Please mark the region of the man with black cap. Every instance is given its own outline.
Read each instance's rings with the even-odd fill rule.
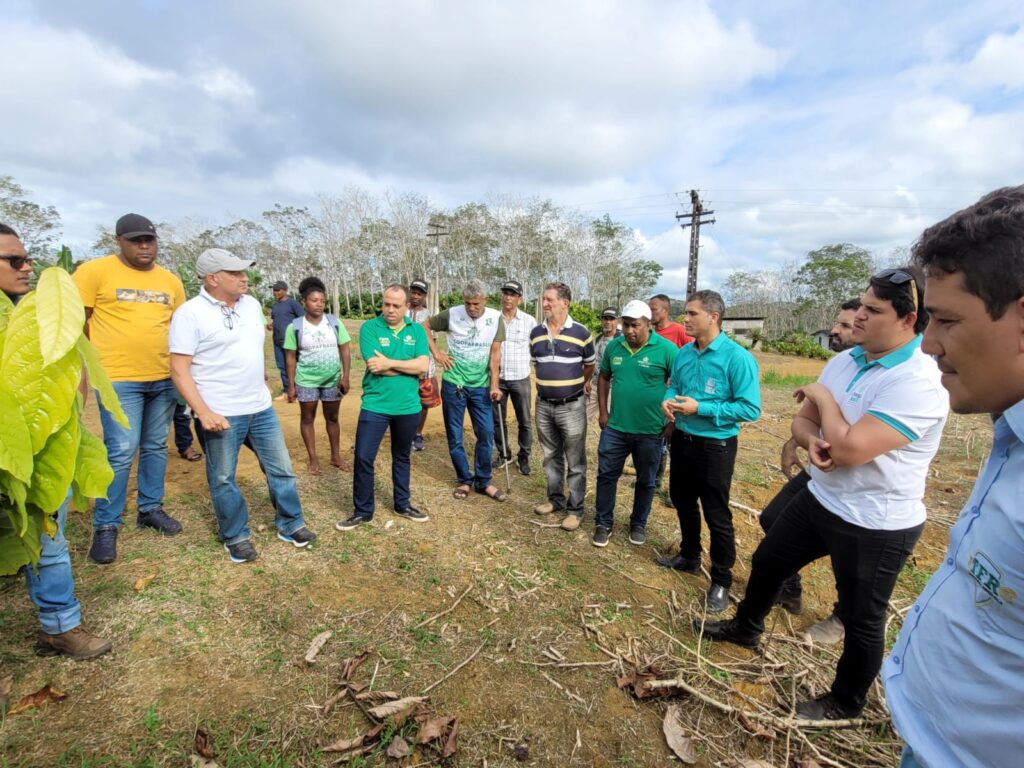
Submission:
[[[185,303],[173,316],[170,335],[171,372],[176,386],[200,422],[205,434],[206,468],[212,503],[218,524],[219,535],[233,563],[252,561],[259,557],[249,538],[248,510],[235,479],[239,451],[246,439],[256,454],[267,479],[279,539],[300,548],[314,541],[317,536],[306,528],[288,452],[264,377],[264,318],[258,301],[249,295],[247,271],[255,262],[221,249],[205,250],[196,261],[196,272],[204,281],[199,295]]]
[[[610,306],[603,309],[601,315],[602,333],[594,341],[597,365],[597,369],[599,372],[602,359],[605,351],[612,339],[622,335],[619,325],[618,312],[616,308]],[[592,419],[598,412],[598,387],[591,387],[591,391],[587,401],[587,413],[588,419]]]
[[[275,302],[271,308],[271,321],[268,325],[268,330],[272,330],[275,362],[280,372],[283,391],[276,399],[283,400],[288,397],[289,383],[286,366],[286,354],[283,346],[287,329],[296,318],[303,317],[305,313],[301,304],[289,295],[287,282],[278,279],[271,287]]]
[[[114,476],[105,499],[96,499],[93,515],[94,534],[89,556],[95,563],[106,564],[116,560],[116,541],[123,517],[131,465],[138,452],[137,526],[148,527],[168,536],[181,532],[181,525],[163,510],[164,482],[167,460],[167,436],[178,396],[170,377],[168,334],[172,314],[186,299],[181,279],[156,263],[158,243],[155,225],[145,217],[131,212],[117,220],[115,231],[119,253],[85,262],[72,275],[80,292],[86,315],[85,331],[97,349],[130,424],[127,429],[119,425],[99,402],[105,445]]]
[[[505,340],[502,344],[499,375],[499,388],[502,398],[493,405],[495,424],[500,426],[502,437],[496,441],[496,449],[500,452],[504,448],[505,454],[494,464],[498,468],[512,462],[512,456],[507,426],[504,417],[507,401],[511,398],[518,425],[518,445],[517,464],[521,474],[530,475],[529,461],[533,438],[531,408],[532,395],[530,376],[530,334],[537,323],[533,316],[520,309],[523,297],[523,287],[519,281],[510,278],[502,286],[502,316],[505,327]]]
[[[423,451],[425,446],[423,432],[430,409],[438,407],[441,403],[440,391],[435,364],[433,357],[429,357],[428,371],[419,377],[419,394],[421,405],[420,421],[412,445],[414,451]],[[429,287],[426,281],[421,279],[416,279],[410,283],[408,293],[409,299],[405,317],[416,323],[422,323],[429,319],[431,314],[429,309],[426,305],[426,299]],[[436,333],[431,331],[432,338],[436,339]]]

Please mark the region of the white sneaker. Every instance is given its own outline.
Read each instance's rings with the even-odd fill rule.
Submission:
[[[813,644],[829,646],[835,645],[843,641],[845,634],[844,624],[832,613],[828,618],[813,625],[804,633],[805,641]]]

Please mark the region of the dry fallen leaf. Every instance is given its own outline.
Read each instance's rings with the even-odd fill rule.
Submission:
[[[442,759],[446,759],[454,755],[457,750],[456,739],[457,741],[458,727],[457,719],[456,721],[453,717],[452,727],[443,749],[442,752]]]
[[[308,664],[313,664],[317,655],[319,654],[323,647],[333,634],[333,632],[329,630],[321,633],[316,636],[311,643],[305,655],[305,662]]]
[[[356,694],[355,698],[360,701],[384,702],[397,700],[401,696],[397,692],[391,691],[386,691],[366,690]]]
[[[213,758],[213,747],[212,740],[204,729],[197,727],[194,738],[194,749],[202,758]]]
[[[407,742],[399,735],[395,735],[388,748],[386,751],[387,756],[397,759],[405,758],[410,752],[410,748]]]
[[[341,681],[348,682],[351,676],[360,665],[366,660],[368,653],[365,652],[356,656],[348,658],[344,661],[341,673]]]
[[[9,676],[0,680],[0,712],[6,709],[10,699],[10,694],[13,684],[13,676]]]
[[[323,752],[345,752],[355,748],[363,746],[365,738],[365,733],[353,739],[343,739],[322,747],[319,750]]]
[[[749,759],[744,759],[736,763],[737,768],[774,768],[774,766],[769,762],[761,760]]]
[[[696,756],[692,740],[686,736],[679,721],[679,706],[674,704],[668,707],[663,722],[663,731],[668,745],[679,759],[683,762],[691,765],[696,763]]]
[[[156,572],[139,578],[134,582],[133,587],[134,591],[140,593],[154,581],[157,576]]]
[[[67,698],[66,694],[48,684],[39,690],[23,697],[9,710],[8,716],[12,716],[27,710],[40,706],[49,701],[59,702]]]
[[[796,768],[821,768],[821,765],[812,757],[808,756],[804,756],[797,761]]]
[[[190,768],[220,768],[218,764],[214,760],[208,759],[194,754],[190,756]]]
[[[427,697],[422,696],[414,697],[407,697],[370,708],[368,711],[373,717],[382,720],[407,713],[410,710],[416,705],[426,700]]]
[[[424,744],[439,738],[444,735],[449,725],[456,718],[452,717],[427,718],[420,726],[417,737],[417,743]]]

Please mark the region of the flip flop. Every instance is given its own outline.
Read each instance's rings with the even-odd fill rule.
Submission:
[[[179,454],[183,459],[193,462],[198,461],[202,459],[203,454],[191,446],[184,451],[180,451]]]
[[[495,486],[495,490],[493,494],[487,492],[486,488],[482,490],[475,491],[479,494],[487,496],[492,499],[498,502],[503,502],[507,499],[507,495]]]
[[[457,500],[463,500],[467,498],[469,493],[469,485],[458,485],[453,491],[453,497]]]

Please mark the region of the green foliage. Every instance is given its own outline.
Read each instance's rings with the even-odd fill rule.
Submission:
[[[783,374],[772,368],[767,368],[762,371],[761,382],[764,386],[789,389],[794,389],[811,384],[817,380],[816,376],[812,376],[793,374]]]
[[[30,255],[40,257],[51,250],[60,226],[60,215],[52,205],[44,207],[28,199],[29,192],[14,181],[10,176],[0,175],[0,221],[12,227],[18,232]]]
[[[799,331],[793,331],[779,340],[764,340],[764,350],[815,359],[828,360],[835,354],[824,348],[813,338],[807,334]]]
[[[102,394],[104,404],[124,426],[128,424],[92,344],[83,336],[84,312],[78,292],[64,269],[50,268],[42,273],[37,289],[24,297],[15,308],[0,300],[0,421],[4,428],[0,432],[0,575],[15,573],[22,565],[38,561],[41,533],[55,533],[53,516],[67,496],[69,488],[80,503],[103,494],[113,476],[102,442],[81,425],[82,398],[77,391],[84,363],[92,383]]]
[[[804,308],[816,307],[821,308],[830,316],[835,314],[843,302],[852,297],[860,295],[867,285],[872,269],[871,253],[860,247],[847,243],[825,246],[809,253],[806,261],[797,271],[796,282],[804,287],[807,297],[803,303]]]
[[[601,322],[599,312],[582,303],[572,302],[569,308],[569,314],[573,320],[584,325],[595,335],[601,333]],[[541,322],[541,318],[538,318],[538,322]]]

